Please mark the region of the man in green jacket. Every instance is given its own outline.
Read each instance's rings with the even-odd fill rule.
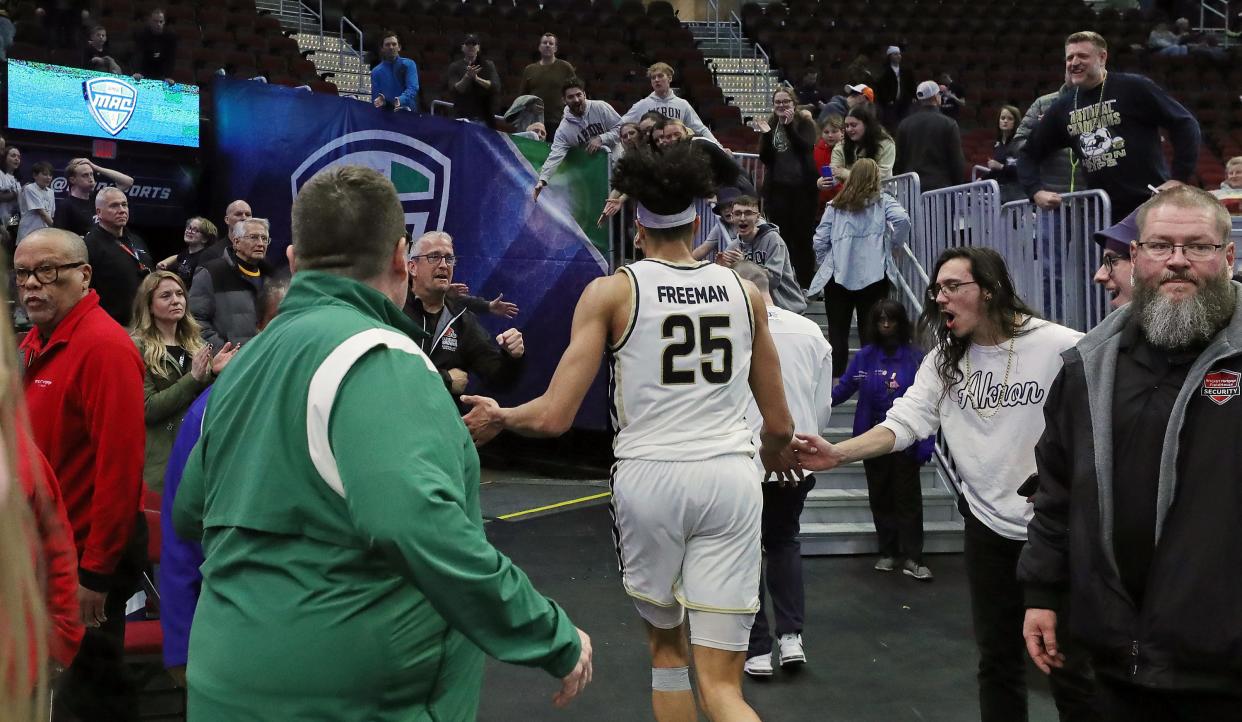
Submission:
[[[214,387],[199,442],[189,458],[173,512],[178,533],[204,541],[203,587],[191,634],[188,659],[189,712],[191,720],[474,720],[478,705],[485,653],[507,662],[539,667],[564,681],[553,702],[563,706],[591,680],[591,642],[555,603],[537,593],[525,575],[489,544],[484,533],[478,500],[479,464],[474,445],[434,367],[413,340],[422,334],[401,312],[407,292],[406,239],[401,207],[392,184],[371,169],[341,167],[324,170],[305,185],[294,204],[292,262],[297,271],[279,316],[241,352]]]

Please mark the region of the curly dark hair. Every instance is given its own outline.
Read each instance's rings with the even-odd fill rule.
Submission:
[[[636,200],[649,210],[661,214],[673,214],[682,211],[696,199],[710,196],[716,188],[710,164],[703,153],[697,151],[691,143],[679,143],[665,148],[660,154],[643,149],[625,153],[613,169],[612,184],[613,188]]]
[[[1006,339],[1024,335],[1034,329],[1030,321],[1040,316],[1017,295],[1012,279],[1002,256],[990,248],[969,246],[947,248],[938,258],[931,274],[934,283],[945,263],[958,258],[969,261],[972,278],[984,296],[984,314]],[[917,327],[919,335],[930,340],[937,356],[936,368],[946,395],[950,387],[962,381],[964,377],[959,365],[969,350],[972,337],[957,337],[947,328],[939,305],[933,301],[926,301]]]

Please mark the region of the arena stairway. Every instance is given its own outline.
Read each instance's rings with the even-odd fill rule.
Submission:
[[[808,496],[800,519],[802,552],[803,556],[862,554],[878,553],[878,544],[870,510],[865,472],[861,461],[816,474],[816,487]],[[930,462],[921,469],[924,523],[924,552],[929,553],[961,552],[963,548],[963,525],[953,494],[939,477],[935,463]],[[832,443],[850,438],[857,401],[855,397],[834,408],[826,438]],[[826,336],[827,330],[823,301],[812,301],[805,315],[820,325]],[[851,360],[860,345],[856,323],[850,337]]]
[[[324,19],[318,13],[324,9],[321,3],[317,12],[298,0],[255,0],[256,10],[262,14],[271,14],[280,20],[281,28],[292,35],[300,51],[313,63],[318,74],[324,75],[335,84],[340,95],[370,101],[370,70],[360,52],[340,35],[325,31]]]
[[[698,21],[683,23],[691,32],[700,51],[713,71],[714,80],[729,104],[738,108],[745,123],[754,117],[765,116],[771,112],[771,93],[778,79],[778,73],[771,68],[768,61],[757,53],[754,42],[744,38],[729,39],[724,30],[733,24],[724,22]]]

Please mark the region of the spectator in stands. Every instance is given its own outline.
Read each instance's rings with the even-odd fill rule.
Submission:
[[[77,657],[57,682],[55,719],[67,712],[70,719],[127,720],[137,717],[136,691],[124,668],[123,653],[126,602],[135,589],[146,560],[146,526],[140,510],[144,437],[142,398],[142,360],[125,331],[101,309],[99,296],[90,288],[93,279],[86,246],[80,238],[60,229],[43,229],[28,236],[16,251],[14,268],[20,301],[34,326],[21,343],[24,371],[22,377],[35,442],[52,465],[63,496],[78,553],[80,613],[87,630]]]
[[[639,127],[648,146],[653,150],[656,146],[654,132],[658,125],[662,127],[665,116],[658,112],[654,111],[647,111],[641,115],[638,121]],[[622,120],[623,124],[626,122],[634,122]]]
[[[139,81],[144,78],[163,79],[170,83],[176,61],[177,47],[177,36],[166,29],[166,21],[164,11],[157,7],[150,11],[145,25],[135,38],[135,59],[133,63],[134,79]]]
[[[526,66],[523,71],[519,93],[538,96],[542,101],[544,115],[542,119],[548,131],[555,137],[556,130],[561,120],[565,104],[564,97],[564,89],[567,82],[576,75],[574,66],[566,61],[555,57],[558,50],[558,38],[553,33],[547,32],[541,36],[539,44],[539,60]]]
[[[781,234],[788,248],[800,289],[808,285],[815,272],[815,257],[810,245],[814,227],[819,173],[814,164],[814,147],[817,133],[813,118],[798,109],[799,98],[790,87],[779,87],[772,95],[773,113],[768,119],[759,118],[755,128],[761,132],[759,157],[765,168],[762,196],[766,218],[781,229]]]
[[[1161,22],[1156,25],[1149,34],[1147,41],[1147,48],[1158,55],[1167,56],[1184,56],[1189,54],[1189,48],[1181,44],[1179,36],[1170,30],[1167,23]]]
[[[956,121],[959,119],[961,110],[968,103],[965,99],[965,93],[960,84],[953,80],[950,73],[946,71],[941,74],[938,81],[940,90],[941,104],[940,108],[942,113]]]
[[[617,157],[625,153],[634,152],[640,148],[644,147],[645,134],[640,124],[636,122],[623,122],[618,130],[618,135],[620,142],[618,149],[613,153]]]
[[[867,52],[860,52],[851,62],[847,67],[845,73],[847,80],[855,84],[875,84],[876,78],[872,70],[873,65],[873,61]],[[870,102],[876,102],[873,96]]]
[[[503,115],[504,121],[514,128],[526,132],[533,123],[540,123],[546,137],[546,126],[543,122],[545,115],[545,104],[538,96],[526,94],[517,96]],[[563,105],[563,100],[559,102]]]
[[[224,215],[222,228],[223,232],[215,243],[209,243],[198,258],[198,265],[201,266],[212,260],[224,257],[232,247],[231,229],[239,222],[253,217],[252,209],[248,202],[241,199],[237,199],[228,204]],[[187,286],[192,288],[192,283]]]
[[[1074,161],[1073,153],[1068,147],[1051,153],[1040,163],[1039,174],[1045,188],[1055,193],[1063,193],[1085,189],[1086,183],[1082,171]],[[1027,110],[1015,134],[1015,142],[1018,146],[1020,160],[1021,156],[1020,150],[1046,112],[1068,87],[1068,82],[1057,91],[1038,97]]]
[[[771,293],[777,306],[793,313],[802,314],[807,308],[806,298],[797,280],[786,244],[782,238],[778,227],[762,218],[759,212],[759,200],[751,196],[740,196],[735,199],[733,206],[733,220],[737,233],[736,238],[724,251],[717,253],[716,263],[732,268],[742,260],[750,261],[766,269],[770,276]]]
[[[424,234],[411,245],[409,260],[411,290],[404,308],[405,313],[426,335],[415,340],[439,371],[445,386],[455,398],[465,391],[470,373],[481,379],[493,390],[503,390],[516,382],[524,365],[524,338],[519,330],[511,328],[492,338],[472,312],[459,302],[447,296],[457,259],[454,253],[452,237],[442,231],[432,231]]]
[[[1242,646],[1242,587],[1231,583],[1242,538],[1242,508],[1237,505],[1240,470],[1233,450],[1242,408],[1235,397],[1242,368],[1242,313],[1237,284],[1229,281],[1235,254],[1228,213],[1212,195],[1191,186],[1161,192],[1141,206],[1136,220],[1140,236],[1132,245],[1134,301],[1111,315],[1064,355],[1064,366],[1049,389],[1044,418],[1047,424],[1036,448],[1038,489],[1018,572],[1025,591],[1026,618],[1023,630],[1029,655],[1044,672],[1058,673],[1067,636],[1090,650],[1105,720],[1231,720],[1242,707],[1238,651]],[[1068,600],[1068,626],[1062,612]]]
[[[649,67],[647,73],[653,92],[645,98],[634,104],[618,123],[641,121],[648,112],[654,111],[669,119],[681,121],[695,136],[704,138],[719,146],[720,143],[702,121],[691,105],[685,100],[676,96],[672,90],[671,85],[674,75],[672,67],[666,63],[658,62]]]
[[[727,247],[736,242],[736,228],[734,223],[733,208],[735,202],[739,196],[730,193],[719,198],[713,210],[718,216],[719,220],[699,245],[692,249],[692,257],[696,260],[706,260],[710,262],[714,262],[719,250]]]
[[[807,289],[811,296],[823,291],[828,325],[829,340],[834,349],[834,369],[845,369],[849,353],[849,333],[856,311],[861,332],[872,307],[888,295],[890,288],[891,256],[894,249],[907,242],[911,227],[908,213],[892,196],[882,191],[878,165],[870,158],[860,158],[842,190],[826,207],[814,234],[814,251],[819,267]],[[863,343],[877,343],[876,339],[861,333]]]
[[[1121,221],[1094,233],[1093,240],[1102,247],[1102,262],[1092,280],[1103,287],[1109,295],[1110,305],[1114,310],[1131,302],[1133,270],[1131,255],[1131,244],[1138,240],[1137,209]]]
[[[870,86],[863,84],[845,85],[845,94],[846,108],[841,114],[843,118],[853,108],[865,105],[871,108],[874,113],[875,109],[875,92]]]
[[[602,147],[614,148],[619,137],[611,130],[619,127],[620,116],[610,104],[603,101],[588,99],[583,81],[573,76],[566,81],[562,90],[562,104],[567,111],[558,127],[549,155],[541,167],[533,193],[535,201],[571,148],[578,147],[584,148],[588,153],[597,153]]]
[[[132,337],[144,362],[144,391],[146,438],[143,478],[147,488],[161,494],[164,486],[164,474],[170,450],[182,418],[192,402],[223,369],[237,349],[231,343],[216,351],[203,341],[199,324],[189,312],[186,287],[177,274],[159,270],[147,276],[140,285],[135,303]]]
[[[862,324],[863,336],[872,340],[864,345],[839,374],[841,380],[832,390],[832,406],[838,406],[858,393],[852,433],[857,438],[882,422],[895,401],[911,387],[925,354],[912,340],[912,325],[904,306],[894,299],[884,298],[873,306]],[[929,581],[934,577],[923,561],[923,508],[920,469],[934,455],[935,439],[934,434],[901,451],[896,451],[863,461],[867,480],[868,499],[879,544],[879,557],[873,568],[883,572],[893,571],[899,558],[903,560],[902,572],[916,580]]]
[[[23,188],[19,203],[21,217],[15,242],[19,243],[29,234],[39,229],[51,227],[55,213],[55,195],[51,188],[53,169],[51,163],[44,161],[34,163],[31,170],[34,182],[26,184]]]
[[[495,100],[500,94],[500,76],[493,61],[481,57],[479,37],[473,33],[465,36],[461,44],[462,58],[451,63],[445,73],[447,96],[454,105],[455,117],[494,127]]]
[[[801,103],[811,106],[812,117],[818,116],[830,99],[820,84],[819,71],[812,65],[808,65],[804,72],[794,92]]]
[[[395,31],[386,30],[382,32],[380,51],[380,61],[371,71],[371,87],[372,101],[376,108],[382,109],[415,111],[419,110],[419,79],[417,65],[412,59],[400,57],[401,48],[399,36]]]
[[[0,61],[7,61],[7,55],[9,48],[13,45],[16,34],[16,28],[9,16],[8,11],[7,6],[0,6]]]
[[[881,68],[876,84],[876,101],[879,106],[882,120],[887,128],[895,129],[906,116],[915,97],[915,83],[911,69],[902,66],[902,53],[898,46],[889,46],[886,51],[887,63]]]
[[[160,623],[164,638],[162,651],[165,666],[176,685],[186,688],[186,666],[190,629],[198,599],[202,578],[200,568],[203,562],[203,553],[200,541],[182,538],[173,527],[173,509],[182,474],[190,453],[200,436],[204,413],[212,390],[209,385],[190,405],[176,432],[167,461],[161,500],[161,551],[158,569],[158,586],[161,594]],[[260,333],[276,315],[290,285],[290,275],[287,268],[274,274],[265,282],[260,302]]]
[[[1019,120],[1019,110],[1011,105],[1004,105],[999,112],[996,137],[993,153],[987,164],[988,172],[984,177],[996,181],[1000,187],[1002,203],[1025,199],[1025,194],[1017,179],[1017,161],[1018,151],[1021,145],[1015,138]],[[901,146],[899,136],[899,157]]]
[[[212,348],[223,349],[228,342],[239,346],[257,334],[258,310],[257,300],[261,295],[264,282],[272,272],[265,259],[267,248],[270,242],[270,224],[266,219],[253,217],[235,224],[230,231],[232,247],[222,257],[203,262],[195,273],[190,292],[190,311],[202,327],[203,338]]]
[[[521,137],[542,142],[546,142],[546,130],[545,125],[541,122],[533,122],[528,124],[525,131],[513,133],[514,137]]]
[[[704,138],[693,136],[689,128],[678,119],[665,118],[653,128],[653,138],[658,149],[662,149],[681,142],[690,142],[697,151],[707,156],[713,173],[713,177],[718,193],[721,189],[728,188],[735,190],[738,194],[752,196],[756,195],[756,190],[750,176],[730,153],[716,143]]]
[[[817,171],[816,185],[818,192],[817,205],[815,218],[822,216],[824,206],[839,192],[841,185],[835,181],[831,174],[831,161],[833,149],[843,140],[843,115],[831,115],[820,124],[820,134],[813,151],[814,164]],[[828,168],[829,174],[825,175],[824,168]]]
[[[97,175],[114,183],[116,188],[122,192],[127,192],[134,184],[134,179],[126,174],[99,166],[86,158],[76,158],[69,161],[64,170],[67,189],[67,195],[58,205],[53,226],[85,237],[95,223],[95,204]]]
[[[86,43],[83,48],[80,66],[85,69],[121,75],[123,71],[119,64],[113,57],[108,41],[106,28],[101,25],[96,25],[89,30]]]
[[[20,220],[20,197],[22,190],[22,185],[19,179],[19,172],[22,161],[22,153],[18,147],[11,145],[6,145],[3,157],[3,162],[0,166],[0,223],[6,227],[11,238],[15,238]]]
[[[1026,668],[1022,653],[1023,597],[1016,570],[1033,509],[1016,491],[1036,469],[1034,448],[1044,427],[1043,407],[1052,383],[1062,367],[1062,353],[1074,346],[1083,334],[1042,320],[1018,297],[1003,258],[994,250],[976,245],[949,248],[936,259],[920,325],[933,335],[934,351],[926,355],[911,387],[893,404],[884,421],[862,435],[836,445],[800,435],[799,460],[806,471],[818,471],[903,450],[939,431],[953,450],[962,493],[961,511],[965,519],[965,557],[975,640],[980,654],[978,679],[981,722],[1008,722],[1027,719]],[[1054,702],[1066,719],[1096,720],[1087,658],[1062,646],[1068,661],[1051,679]]]
[[[98,293],[100,306],[122,326],[128,326],[132,316],[133,302],[140,282],[155,266],[144,241],[128,227],[130,215],[127,197],[116,187],[105,187],[95,195],[97,221],[84,238],[92,267],[91,286]]]
[[[178,254],[164,259],[157,264],[157,269],[171,271],[178,275],[188,290],[192,285],[193,276],[202,262],[203,251],[217,242],[218,232],[215,225],[205,218],[196,216],[188,220],[183,234],[186,249]]]
[[[1220,190],[1231,191],[1242,191],[1242,156],[1236,156],[1229,159],[1226,165],[1227,176],[1226,180],[1221,183]]]
[[[843,123],[844,140],[833,148],[831,166],[834,180],[841,184],[848,180],[852,166],[860,158],[869,158],[876,162],[880,173],[880,179],[884,180],[892,176],[896,155],[896,147],[894,141],[875,116],[870,104],[856,106],[850,110]]]
[[[807,660],[802,640],[805,606],[799,520],[807,495],[814,489],[816,481],[813,473],[793,482],[768,481],[761,460],[756,457],[757,473],[762,480],[761,544],[766,563],[759,580],[759,607],[750,631],[744,671],[754,677],[770,677],[773,672],[773,630],[777,639],[777,662],[784,668],[805,664]],[[777,306],[770,292],[770,277],[764,268],[744,260],[734,268],[740,277],[755,284],[764,299],[769,331],[780,361],[780,376],[795,430],[821,434],[827,429],[831,414],[832,352],[818,325],[810,319],[785,311]],[[756,444],[760,443],[763,417],[752,395],[745,414]],[[768,608],[773,612],[774,630],[768,623]]]
[[[84,0],[52,0],[36,8],[36,16],[42,17],[47,34],[48,43],[51,48],[70,48],[75,46],[79,40],[83,22],[89,19],[88,1]]]
[[[1101,35],[1090,31],[1071,34],[1066,41],[1066,69],[1072,92],[1065,93],[1049,110],[1023,146],[1019,160],[1019,178],[1026,192],[1042,209],[1059,207],[1061,195],[1044,187],[1038,166],[1050,153],[1065,147],[1073,148],[1092,188],[1104,189],[1110,197],[1114,223],[1122,219],[1152,195],[1148,186],[1164,190],[1190,180],[1196,168],[1200,144],[1200,126],[1191,113],[1146,77],[1107,70],[1107,43]],[[1173,147],[1172,172],[1166,167],[1161,146],[1160,129],[1166,130]]]
[[[956,122],[941,113],[939,109],[940,98],[939,87],[935,81],[927,80],[918,85],[916,93],[918,105],[914,113],[902,120],[897,132],[895,174],[918,172],[920,179],[921,189],[925,192],[960,184],[966,180],[965,160],[962,151],[960,130]]]

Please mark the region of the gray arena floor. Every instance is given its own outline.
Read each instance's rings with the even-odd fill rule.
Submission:
[[[969,619],[969,604],[961,555],[931,555],[927,560],[937,579],[922,584],[900,574],[874,572],[871,557],[815,557],[806,559],[807,626],[804,635],[809,664],[798,674],[777,673],[770,682],[745,681],[745,694],[763,720],[900,722],[906,720],[955,722],[978,719],[974,673],[976,660]],[[526,571],[540,590],[557,600],[592,638],[595,652],[595,682],[567,710],[555,710],[549,700],[559,684],[541,671],[489,662],[479,719],[489,722],[525,720],[585,720],[603,722],[651,719],[649,704],[650,674],[642,624],[619,585],[605,497],[525,514],[521,512],[607,492],[605,481],[556,481],[514,472],[486,474],[482,496],[490,539]],[[1031,721],[1057,719],[1046,683],[1031,665]]]

